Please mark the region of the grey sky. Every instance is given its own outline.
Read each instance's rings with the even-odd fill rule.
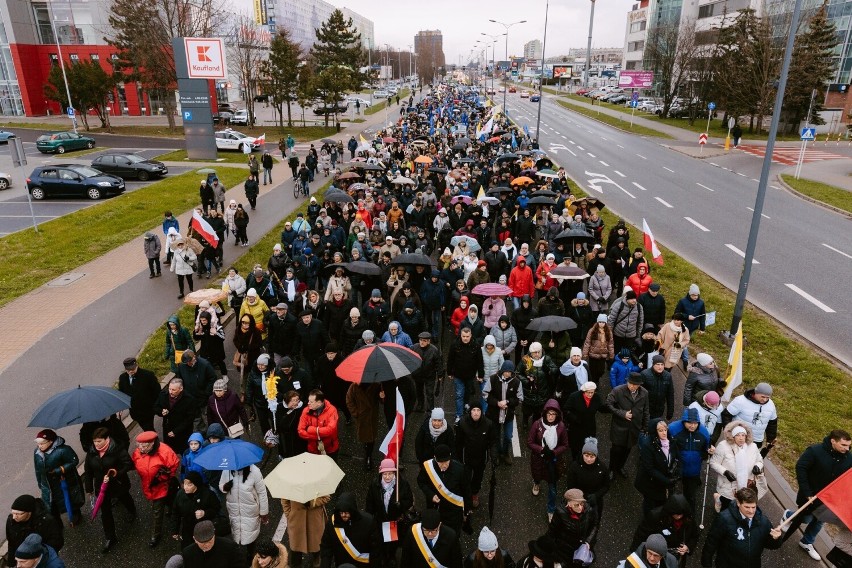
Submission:
[[[347,7],[374,21],[377,47],[386,44],[402,49],[413,44],[414,35],[420,30],[437,29],[442,30],[445,55],[448,63],[458,63],[460,54],[466,62],[477,39],[489,40],[479,34],[483,32],[493,35],[503,34],[504,28],[487,20],[492,19],[508,23],[526,19],[527,23],[514,26],[509,30],[508,55],[523,55],[523,43],[535,39],[543,39],[546,0],[394,0],[329,0],[335,4]],[[547,43],[545,57],[566,53],[570,47],[586,47],[591,3],[587,0],[550,0]],[[593,47],[622,47],[624,40],[626,14],[634,3],[629,0],[604,0],[596,2]],[[505,57],[505,38],[501,37],[496,48],[496,56],[499,61]]]

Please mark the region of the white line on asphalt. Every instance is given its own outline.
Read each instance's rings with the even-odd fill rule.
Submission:
[[[607,139],[605,137],[601,136],[601,138],[602,140],[607,141]]]
[[[592,158],[596,158],[597,157],[593,154],[589,152],[587,152],[588,156]]]
[[[564,135],[560,135],[563,139],[567,139],[568,138]]]
[[[571,145],[576,145],[576,144],[573,140],[569,140],[569,143],[573,144]]]
[[[716,167],[721,167],[717,164],[712,162],[709,162],[709,164]]]
[[[603,166],[608,167],[609,167],[609,164],[608,164],[602,160],[599,160],[599,161]]]
[[[648,190],[639,184],[635,182],[632,182],[634,186],[635,186],[639,189],[643,191],[647,191]]]
[[[626,175],[617,170],[614,170],[614,174],[615,173],[621,177],[623,178],[627,176]]]
[[[560,135],[560,134],[559,132],[554,130],[554,133],[558,135]]]
[[[739,172],[736,172],[736,174],[742,177],[748,177],[744,174]]]
[[[770,217],[762,213],[761,212],[761,216],[767,219],[771,219]],[[752,212],[754,212],[754,209],[750,207],[746,207],[746,209]]]
[[[793,284],[789,283],[784,283],[787,287],[801,296],[815,305],[822,310],[827,313],[835,313],[835,310],[834,310],[828,306]]]
[[[741,250],[731,244],[725,244],[725,246],[743,258],[745,258],[745,253]],[[752,263],[755,264],[760,264],[757,260],[753,259],[752,258]]]
[[[715,190],[711,188],[700,183],[698,183],[696,182],[697,185],[712,192],[716,191]]]
[[[571,150],[567,148],[565,149],[574,156],[575,156],[576,158],[577,154]]]
[[[684,217],[685,221],[686,220],[695,226],[699,229],[704,232],[710,232],[710,230],[690,217]]]
[[[521,457],[520,443],[518,434],[518,430],[516,417],[513,417],[513,430],[512,441],[513,457]]]
[[[758,179],[752,178],[751,180],[755,182],[759,183],[760,180]]]
[[[850,259],[852,259],[852,255],[850,255],[827,244],[823,243],[822,242],[822,246],[823,246],[840,254]]]
[[[781,188],[775,185],[771,185],[773,186],[769,186],[777,190],[780,190]]]
[[[672,173],[674,173],[674,170],[671,169],[667,167],[663,166],[663,170],[664,169]]]
[[[577,147],[580,151],[584,151],[584,148],[578,145]]]
[[[673,208],[673,206],[664,200],[659,197],[655,196],[655,199],[663,205],[668,208]]]

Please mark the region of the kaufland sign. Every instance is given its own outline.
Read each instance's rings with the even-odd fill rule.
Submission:
[[[185,49],[188,71],[188,78],[207,79],[226,79],[225,57],[222,40],[206,38],[184,38]]]

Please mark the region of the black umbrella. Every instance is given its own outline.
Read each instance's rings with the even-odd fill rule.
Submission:
[[[50,398],[34,411],[28,426],[57,429],[72,425],[101,420],[110,415],[130,407],[130,396],[110,387],[89,385],[75,388],[58,393]]]
[[[603,202],[595,198],[585,197],[576,200],[571,204],[577,208],[582,203],[587,203],[589,208],[596,208],[601,211],[606,206]]]
[[[491,132],[491,136],[498,136],[502,135],[506,133],[506,131],[501,129],[496,129]]]
[[[555,201],[547,197],[541,196],[537,196],[530,199],[527,203],[530,205],[534,205],[555,206]]]
[[[577,328],[577,324],[571,318],[559,316],[545,316],[543,317],[535,318],[530,321],[526,328],[529,331],[541,331],[558,332]]]
[[[548,157],[543,157],[538,160],[535,164],[536,170],[541,170],[553,167],[553,163]]]
[[[353,165],[351,169],[358,169],[366,171],[382,171],[386,168],[376,164],[364,163],[358,163],[360,164]]]
[[[337,141],[328,138],[325,138],[321,139],[322,144],[323,143],[330,144],[337,144]]]
[[[333,263],[327,265],[323,267],[322,271],[324,275],[328,276],[334,273],[338,267],[346,271],[349,269],[349,268],[347,263]]]
[[[457,145],[458,144],[464,144],[466,145],[471,143],[471,141],[468,137],[464,136],[456,140]]]
[[[504,186],[497,186],[489,189],[486,193],[490,195],[497,195],[503,193],[513,193],[516,191],[510,187]]]
[[[442,174],[446,174],[450,171],[446,168],[440,167],[431,167],[427,169],[427,172],[437,173]]]
[[[552,198],[558,196],[558,193],[550,190],[540,189],[535,191],[530,195],[533,197],[548,197]]]
[[[339,203],[355,203],[354,199],[350,196],[342,191],[339,190],[335,191],[329,191],[324,195],[323,200],[325,201]]]
[[[345,266],[348,271],[352,273],[368,276],[377,276],[381,274],[381,269],[376,265],[367,261],[353,261],[346,264]]]
[[[457,151],[463,150],[467,147],[467,143],[455,143],[451,148],[452,150]]]
[[[475,161],[474,159],[466,157],[456,160],[459,162],[457,163],[474,163]]]
[[[563,231],[554,237],[553,241],[558,244],[570,244],[573,250],[574,243],[578,242],[583,243],[589,243],[594,241],[593,235],[581,229],[568,229]]]
[[[520,151],[516,152],[517,155],[522,156],[531,156],[533,152],[524,150],[522,151]]]
[[[511,161],[517,160],[520,157],[516,154],[512,153],[507,153],[500,156],[496,159],[496,162]]]
[[[391,262],[392,265],[403,265],[422,266],[431,267],[435,266],[434,262],[427,256],[421,252],[413,252],[411,253],[407,253],[401,254],[394,258]]]

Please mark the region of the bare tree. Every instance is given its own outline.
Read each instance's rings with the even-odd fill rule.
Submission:
[[[700,51],[696,43],[695,20],[688,20],[680,23],[676,21],[661,21],[649,32],[645,55],[649,62],[650,68],[654,71],[659,93],[663,100],[662,118],[667,116],[673,101],[688,78],[690,70],[694,67],[694,62]]]
[[[227,36],[227,48],[229,65],[238,77],[248,116],[248,124],[253,125],[255,121],[254,100],[257,90],[262,64],[268,58],[270,34],[255,24],[254,18],[246,15],[239,15],[234,18]]]

